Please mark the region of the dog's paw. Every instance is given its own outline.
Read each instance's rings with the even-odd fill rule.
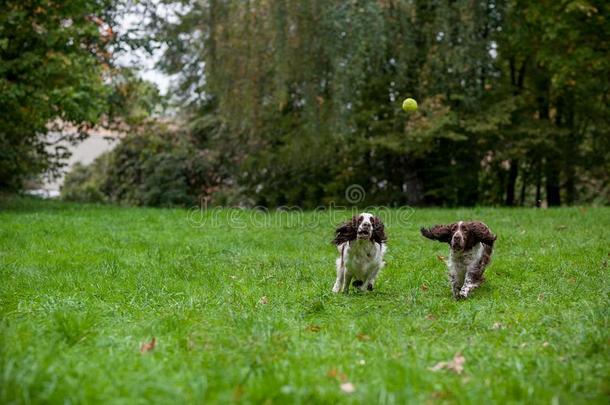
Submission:
[[[371,291],[373,290],[373,286],[370,284],[365,284],[365,282],[361,280],[354,280],[352,284],[352,286],[362,292]]]
[[[468,298],[469,294],[469,292],[467,291],[461,290],[457,296],[457,299],[464,299]]]
[[[453,290],[452,293],[452,295],[455,300],[459,300],[465,298],[462,294],[460,290]]]

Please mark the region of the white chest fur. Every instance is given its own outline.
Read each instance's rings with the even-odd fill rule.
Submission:
[[[459,251],[450,250],[449,263],[449,271],[458,274],[462,274],[469,270],[473,266],[477,265],[484,251],[483,247],[481,243],[477,243],[473,248],[463,252]]]
[[[356,278],[364,281],[372,269],[377,266],[377,264],[380,258],[381,250],[380,244],[372,242],[368,240],[354,240],[346,248],[344,259],[348,272]]]
[[[340,256],[337,260],[337,278],[332,291],[337,292],[343,291],[347,292],[351,283],[352,279],[361,281],[358,288],[362,290],[372,290],[377,275],[384,265],[383,257],[386,250],[386,245],[373,242],[369,240],[355,240],[338,246]]]

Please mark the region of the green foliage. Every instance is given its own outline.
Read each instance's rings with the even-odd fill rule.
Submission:
[[[148,121],[154,113],[159,112],[164,106],[164,100],[161,96],[157,87],[152,83],[137,77],[136,72],[132,69],[122,68],[113,73],[110,92],[107,102],[108,106],[107,119],[111,128],[115,128],[119,131],[125,131],[125,127],[130,128],[136,128],[143,125]]]
[[[140,127],[138,131],[125,136],[113,150],[102,155],[87,167],[77,166],[66,177],[61,198],[71,201],[109,202],[131,205],[162,206],[190,206],[198,204],[200,199],[208,196],[218,186],[219,178],[217,173],[218,157],[215,153],[196,148],[194,140],[183,132],[174,132],[159,125],[146,125]]]
[[[97,158],[92,164],[85,166],[80,163],[76,163],[71,170],[65,177],[61,190],[61,196],[65,201],[86,202],[104,202],[105,198],[101,190],[105,176],[107,175],[109,157],[107,153]]]
[[[300,213],[302,228],[289,225],[285,214],[242,210],[198,212],[85,205],[15,199],[0,205],[0,403],[234,403],[447,403],[454,404],[523,403],[607,404],[610,375],[610,282],[607,256],[610,225],[610,208],[416,210],[407,222],[392,221],[397,211],[385,210],[389,243],[387,262],[372,293],[331,294],[337,250],[329,244],[334,226],[352,213]],[[436,256],[447,254],[447,246],[422,239],[419,226],[468,218],[483,219],[499,236],[485,282],[468,300],[456,301],[451,297],[444,264]],[[451,360],[458,351],[465,357],[463,374],[430,370],[436,363]],[[140,354],[141,343],[157,338],[155,350]],[[348,380],[356,389],[348,395],[339,386]]]
[[[608,105],[610,66],[608,59],[609,6],[603,1],[533,2],[515,0],[473,1],[314,1],[300,2],[255,0],[241,2],[215,1],[190,3],[174,18],[164,21],[161,15],[155,19],[156,39],[169,44],[162,65],[169,73],[178,75],[180,86],[176,89],[188,118],[197,119],[210,115],[218,123],[217,134],[207,145],[235,163],[233,177],[251,200],[268,205],[295,204],[309,207],[332,200],[340,202],[346,186],[355,182],[367,189],[370,203],[471,205],[476,203],[533,205],[544,198],[552,205],[590,200],[590,194],[578,191],[601,174],[610,172]],[[406,114],[399,109],[404,96],[414,96],[421,104],[418,113]]]
[[[144,156],[131,152],[111,164],[112,179],[127,181],[99,191],[110,201],[160,205],[183,204],[200,196],[246,204],[315,206],[332,202],[346,203],[345,188],[355,183],[365,188],[367,204],[507,205],[572,204],[582,202],[609,203],[610,165],[610,64],[607,54],[610,47],[610,6],[602,1],[533,2],[518,0],[466,1],[359,0],[347,1],[163,1],[163,5],[147,0],[137,10],[150,10],[151,37],[146,49],[161,42],[167,46],[160,66],[176,78],[177,86],[172,93],[180,117],[176,121],[189,147],[172,143],[171,152],[154,146],[158,134],[139,139],[151,153]],[[118,14],[129,4],[120,0],[78,1],[54,7],[47,2],[9,2],[0,20],[0,109],[10,112],[0,117],[0,188],[17,187],[29,175],[58,168],[68,151],[45,138],[51,124],[76,124],[81,139],[95,122],[133,133],[144,127],[161,102],[157,89],[128,70],[111,67],[111,53],[139,40],[112,31]],[[421,108],[408,115],[399,108],[404,96],[416,97]],[[187,160],[189,168],[172,170]],[[190,158],[198,153],[205,155],[203,161]],[[138,177],[144,171],[146,183]]]
[[[117,33],[118,16],[125,11],[126,2],[122,0],[75,0],[60,2],[45,0],[3,1],[0,16],[0,137],[0,189],[20,189],[25,181],[43,173],[55,175],[65,163],[65,158],[70,155],[65,143],[75,143],[83,139],[94,125],[103,124],[111,127],[141,124],[159,103],[158,91],[150,84],[136,78],[133,72],[127,69],[116,69],[113,65],[115,53],[131,45],[130,33]]]
[[[44,170],[54,169],[55,156],[64,150],[54,151],[50,140],[45,137],[50,123],[55,120],[79,126],[79,136],[83,135],[87,128],[98,121],[105,108],[107,91],[103,76],[110,56],[107,52],[114,40],[111,30],[113,1],[107,0],[98,1],[80,0],[59,3],[45,0],[27,1],[8,0],[3,2],[0,17],[0,128],[0,188],[19,188],[23,180]]]

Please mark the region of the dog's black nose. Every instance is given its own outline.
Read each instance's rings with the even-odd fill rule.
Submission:
[[[464,245],[464,239],[461,237],[455,237],[455,235],[452,239],[450,244],[452,248],[457,249],[459,249],[463,247]]]

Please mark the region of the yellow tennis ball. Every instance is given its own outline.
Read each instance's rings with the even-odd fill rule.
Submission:
[[[418,106],[416,100],[412,98],[407,98],[403,101],[402,106],[402,108],[405,112],[409,112],[417,110]]]

